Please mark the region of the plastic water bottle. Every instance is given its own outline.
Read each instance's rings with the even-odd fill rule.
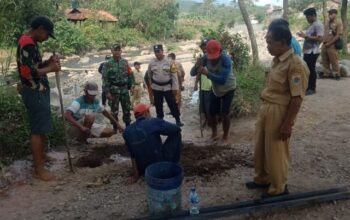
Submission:
[[[199,213],[199,208],[200,198],[196,191],[196,188],[194,187],[192,187],[190,191],[189,198],[189,207],[190,215],[198,215]]]

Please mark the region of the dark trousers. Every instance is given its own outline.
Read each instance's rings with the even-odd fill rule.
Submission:
[[[105,91],[103,91],[102,94],[102,103],[105,107],[106,103],[107,100]]]
[[[172,91],[171,90],[167,91],[161,91],[153,90],[154,100],[154,104],[156,109],[157,117],[158,118],[162,119],[164,118],[163,103],[164,97],[166,101],[173,117],[178,121],[180,120],[179,115],[180,115],[178,107],[176,103],[175,97]]]
[[[205,114],[206,118],[209,114],[210,112],[210,103],[211,91],[209,91],[201,90],[199,94],[200,96],[200,100],[201,104],[200,109],[200,113],[201,113]]]
[[[164,143],[163,142],[162,148],[163,160],[166,161],[170,161],[176,163],[178,163],[180,159],[180,155],[182,146],[182,141],[181,132],[179,132],[176,134],[168,136]]]
[[[312,53],[310,54],[304,54],[304,61],[306,62],[310,72],[308,84],[308,90],[312,90],[316,91],[316,83],[317,75],[316,70],[315,68],[317,59],[319,55],[320,54],[316,54]]]

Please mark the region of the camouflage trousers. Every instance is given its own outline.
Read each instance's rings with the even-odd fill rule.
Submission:
[[[109,104],[114,117],[118,118],[119,107],[119,103],[120,103],[122,108],[123,114],[123,120],[126,125],[130,124],[131,120],[130,116],[131,106],[130,98],[129,93],[122,94],[118,94],[112,93],[112,100],[109,100]]]

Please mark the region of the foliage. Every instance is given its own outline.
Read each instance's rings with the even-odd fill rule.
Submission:
[[[258,66],[248,65],[239,70],[235,72],[237,80],[237,85],[235,97],[233,104],[233,108],[232,113],[236,116],[249,115],[254,113],[257,111],[260,101],[260,95],[264,87],[265,76],[264,73],[265,72],[263,66]]]
[[[316,8],[322,8],[322,4],[327,0],[289,0],[289,6],[293,9],[297,11],[302,11],[306,9],[309,5],[314,4]]]
[[[20,158],[29,154],[30,150],[30,145],[29,141],[30,133],[28,119],[25,107],[22,101],[15,88],[6,86],[0,86],[0,95],[1,97],[0,102],[0,163],[5,162]],[[57,116],[56,114],[52,114],[53,123],[54,131],[49,135],[50,145],[53,146],[63,145],[63,128],[62,119]]]
[[[23,31],[27,29],[31,20],[34,16],[41,15],[45,15],[52,18],[56,18],[59,13],[56,9],[56,4],[60,3],[61,0],[47,0],[43,1],[31,0],[0,0],[0,47],[7,46],[12,46]]]
[[[180,40],[189,40],[194,38],[197,32],[196,28],[189,26],[177,26],[174,34],[174,38]]]
[[[308,24],[306,18],[304,16],[300,16],[293,14],[291,15],[289,15],[289,26],[291,30],[296,31],[305,30],[308,26]]]
[[[118,17],[119,21],[118,22],[121,28],[136,28],[136,30],[141,32],[150,38],[163,39],[172,36],[174,28],[174,24],[178,16],[179,6],[176,0],[142,0],[144,1],[136,0],[106,0],[102,1],[90,0],[86,0],[79,5],[82,7],[86,7],[105,10],[110,12]]]
[[[72,53],[78,54],[88,50],[90,47],[88,39],[84,36],[84,32],[79,28],[75,27],[74,23],[64,20],[55,23],[55,35],[57,40],[51,38],[47,41],[42,44],[43,51],[55,50],[62,54],[74,54]]]
[[[248,64],[249,64],[250,59],[249,52],[249,46],[245,43],[244,43],[242,38],[240,34],[237,33],[232,35],[228,32],[224,30],[224,27],[222,23],[216,30],[211,29],[203,30],[202,31],[202,38],[211,39],[215,39],[219,41],[222,45],[222,49],[226,51],[231,57],[234,64],[234,68],[237,70],[242,68]]]
[[[147,41],[143,35],[143,34],[134,29],[130,28],[121,28],[111,25],[101,26],[94,22],[84,22],[81,26],[68,21],[64,20],[56,22],[55,31],[55,35],[57,40],[50,39],[42,44],[43,51],[49,51],[55,49],[60,53],[65,55],[74,54],[79,54],[87,51],[93,49],[102,49],[109,48],[112,43],[118,42],[124,45],[128,45],[135,46]]]

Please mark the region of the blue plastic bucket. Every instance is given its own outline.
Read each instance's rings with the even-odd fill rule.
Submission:
[[[183,176],[183,170],[181,166],[175,163],[169,162],[160,162],[151,165],[146,168],[145,174],[145,178],[147,185],[147,195],[149,211],[151,215],[168,214],[177,211],[181,209],[181,187]]]

